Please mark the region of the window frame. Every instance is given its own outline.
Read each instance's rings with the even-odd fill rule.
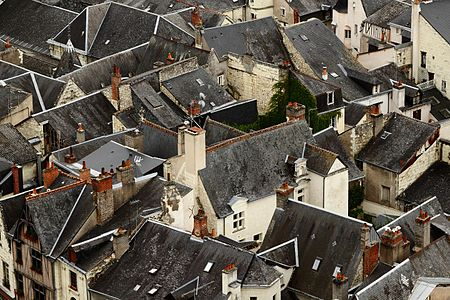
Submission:
[[[384,202],[389,203],[390,201],[390,190],[391,188],[387,186],[381,185],[381,193],[380,198],[381,202]],[[385,191],[387,191],[387,199],[384,198],[385,194]]]
[[[16,256],[15,261],[16,263],[22,265],[23,263],[23,258],[22,243],[20,242],[16,242],[15,245],[15,252]]]
[[[244,211],[241,211],[233,215],[233,232],[236,232],[245,229],[245,215]]]
[[[327,93],[326,91],[327,99],[327,105],[333,105],[334,103],[335,98],[334,95],[334,91],[328,91]]]
[[[2,270],[3,272],[2,285],[9,290],[10,290],[11,284],[10,286],[9,268],[9,264],[4,261],[2,261]]]
[[[217,82],[220,86],[224,86],[225,77],[224,74],[219,74],[217,77]]]
[[[446,93],[447,84],[446,80],[442,80],[441,83],[441,91]]]
[[[284,17],[286,17],[286,9],[284,7],[280,7],[281,16]]]
[[[423,51],[420,51],[420,66],[424,68],[426,68],[427,52]]]
[[[69,276],[70,284],[69,286],[72,290],[77,291],[78,289],[78,281],[77,274],[71,270],[69,270]]]
[[[46,298],[46,291],[45,287],[33,281],[33,290],[34,300],[45,300]]]
[[[344,31],[344,35],[345,39],[351,39],[351,29],[345,29]]]
[[[32,262],[31,266],[31,270],[32,270],[37,273],[41,274],[43,273],[42,266],[42,254],[38,251],[34,249],[31,249],[31,254],[30,252]],[[35,266],[35,262],[39,262],[36,264]]]

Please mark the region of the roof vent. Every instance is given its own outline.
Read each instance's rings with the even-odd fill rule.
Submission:
[[[151,268],[153,269],[149,270],[150,275],[151,274],[155,274],[158,270],[158,268]]]
[[[302,34],[300,36],[303,41],[308,41],[309,40],[307,36]]]
[[[204,83],[201,79],[197,78],[196,81],[199,85],[199,86],[203,86],[204,84]]]
[[[316,271],[318,270],[322,260],[322,258],[318,257],[317,256],[313,264],[312,268],[315,272]]]
[[[109,39],[105,41],[105,45],[107,45],[111,42],[110,41]]]
[[[381,136],[381,140],[382,138],[383,140],[387,139],[388,136],[392,134],[391,133],[386,131],[385,130]]]

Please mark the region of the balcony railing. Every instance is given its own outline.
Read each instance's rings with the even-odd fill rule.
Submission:
[[[423,91],[435,88],[435,83],[434,79],[432,80],[431,80],[421,83],[417,84],[418,88]]]

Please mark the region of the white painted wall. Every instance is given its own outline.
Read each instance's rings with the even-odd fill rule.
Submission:
[[[388,64],[395,62],[395,56],[396,52],[394,47],[389,47],[391,48],[387,48],[373,52],[362,53],[357,55],[357,59],[365,68],[370,69],[375,69]]]
[[[55,271],[55,283],[57,299],[64,300],[69,300],[73,297],[80,300],[84,299],[88,299],[87,280],[84,274],[80,270],[75,268],[71,265],[59,259],[54,263]],[[77,290],[71,289],[70,286],[70,271],[74,272],[77,276]]]
[[[360,33],[360,26],[367,17],[363,8],[362,4],[360,0],[349,0],[348,5],[347,14],[341,14],[333,9],[333,23],[336,24],[336,34],[341,41],[350,49],[357,52],[357,53],[366,52],[366,49],[361,49],[361,39],[362,33]],[[351,29],[351,38],[348,40],[345,39],[345,29]],[[355,33],[355,25],[357,25],[357,29]]]
[[[257,297],[258,300],[281,300],[281,288],[280,279],[276,279],[278,280],[269,287],[246,286],[244,285],[242,288],[242,300],[250,300],[250,297]]]
[[[330,170],[330,175],[325,178],[324,201],[324,208],[328,210],[336,213],[343,216],[348,216],[348,169],[337,159]]]
[[[0,217],[0,275],[0,286],[1,290],[12,298],[14,298],[14,289],[16,288],[14,272],[13,257],[9,245],[7,237],[7,233],[4,226],[4,222],[2,217]],[[10,286],[9,289],[3,286],[3,282],[5,275],[3,271],[3,262],[8,263],[8,273]]]

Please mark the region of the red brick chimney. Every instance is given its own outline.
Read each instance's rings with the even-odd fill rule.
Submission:
[[[116,66],[113,66],[113,72],[111,80],[111,90],[112,88],[111,96],[112,100],[119,101],[120,99],[120,93],[119,88],[121,81],[121,77],[120,68]]]
[[[72,247],[69,247],[68,252],[68,258],[69,262],[76,264],[77,262],[77,255],[75,251]]]
[[[8,49],[12,47],[11,43],[10,42],[10,38],[8,37],[7,36],[6,41],[5,45],[4,45],[6,49]]]
[[[80,180],[85,181],[88,183],[91,183],[91,179],[90,170],[91,169],[87,168],[86,163],[84,160],[83,163],[82,167],[79,171],[79,176]]]
[[[363,252],[363,278],[365,278],[371,274],[378,264],[379,243],[377,241],[371,242],[370,239],[370,228],[365,222],[361,228],[361,249]]]
[[[286,118],[288,122],[291,121],[305,120],[305,106],[302,105],[297,103],[298,102],[289,102],[286,108]]]
[[[342,273],[338,272],[336,276],[333,280],[332,289],[332,299],[335,300],[347,300],[348,298],[348,291],[349,287],[348,278]]]
[[[77,160],[75,155],[74,155],[72,147],[69,148],[69,153],[64,156],[64,161],[67,163],[71,164],[76,162],[76,160]]]
[[[328,71],[326,66],[323,66],[322,71],[322,78],[323,80],[327,80],[328,78]]]
[[[93,195],[93,199],[96,205],[97,217],[97,223],[101,225],[105,223],[110,219],[111,219],[114,213],[114,203],[112,187],[112,176],[108,173],[102,168],[101,174],[96,178],[92,179]]]
[[[175,60],[170,52],[169,52],[166,59],[165,64],[168,65],[172,64],[176,61]]]
[[[207,217],[204,211],[200,208],[197,213],[194,217],[194,228],[192,234],[197,237],[203,238],[206,236],[210,236],[207,226]]]
[[[53,183],[55,181],[59,174],[59,169],[55,167],[53,162],[51,163],[47,163],[47,165],[46,169],[43,170],[43,184],[45,188],[49,188]]]
[[[191,22],[195,29],[196,28],[202,27],[202,20],[199,6],[197,3],[195,7],[192,11],[191,14]]]
[[[22,167],[18,166],[15,164],[13,164],[11,168],[12,175],[13,181],[13,193],[16,194],[20,193],[22,188],[21,179],[21,177]]]
[[[189,115],[193,116],[197,116],[201,114],[201,108],[199,102],[196,100],[192,100],[189,106],[188,111]]]
[[[415,237],[415,244],[414,251],[419,251],[428,245],[429,245],[430,241],[430,222],[431,218],[426,211],[420,209],[419,214],[416,218],[415,223],[415,231],[414,229]]]
[[[397,226],[393,228],[387,228],[381,237],[381,241],[380,260],[383,262],[392,266],[396,262],[398,263],[404,260],[405,256],[409,255],[409,241],[404,237],[400,226]]]
[[[276,195],[277,207],[285,209],[284,208],[286,207],[288,200],[289,196],[292,196],[293,194],[294,188],[290,186],[289,186],[287,182],[285,182],[277,189],[276,190]]]

